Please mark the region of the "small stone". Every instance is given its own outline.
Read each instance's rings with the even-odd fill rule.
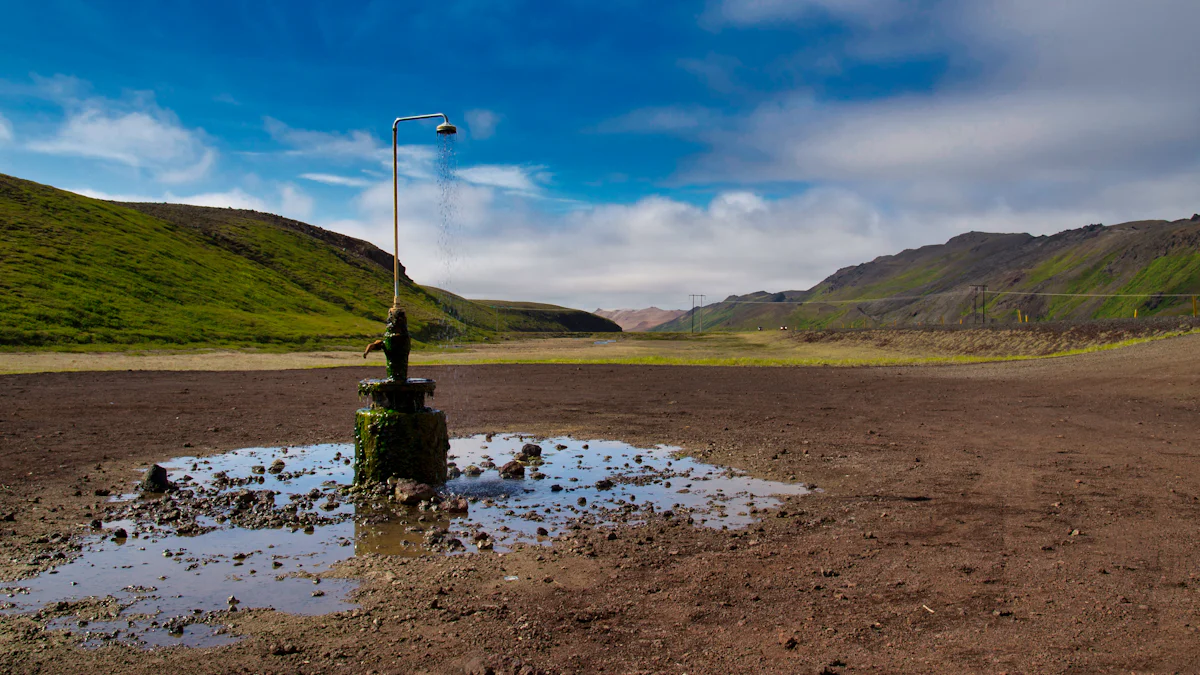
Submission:
[[[536,535],[544,537],[550,535],[547,529],[543,527],[538,527],[536,530]]]
[[[265,473],[265,467],[262,465],[253,465],[250,470],[254,474],[261,474]]]
[[[302,652],[300,648],[292,644],[288,643],[288,644],[273,644],[269,650],[271,655],[278,656],[289,655]]]
[[[550,486],[550,490],[553,492],[559,492],[563,490],[564,489],[561,485],[555,484]]]
[[[440,510],[450,513],[467,513],[469,507],[468,502],[465,498],[459,497],[442,503]]]
[[[285,469],[285,465],[284,461],[280,459],[275,459],[267,470],[268,472],[273,474],[277,474],[281,473]]]
[[[468,476],[478,476],[482,474],[483,470],[479,467],[475,465],[469,465],[463,469],[463,473]]]
[[[595,488],[603,490],[604,489],[610,489],[615,485],[612,481],[608,479],[601,479],[595,483]]]

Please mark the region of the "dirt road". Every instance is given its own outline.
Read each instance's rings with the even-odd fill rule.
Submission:
[[[509,430],[680,445],[696,456],[770,478],[815,483],[825,492],[793,499],[752,529],[733,532],[700,530],[661,518],[611,539],[584,530],[548,549],[407,561],[375,557],[353,560],[345,570],[364,579],[359,611],[303,618],[266,611],[238,612],[228,623],[250,638],[228,648],[142,652],[119,646],[84,652],[27,617],[0,617],[0,666],[20,672],[261,672],[687,672],[1191,672],[1200,667],[1200,550],[1200,335],[1108,352],[1045,361],[971,366],[871,369],[596,366],[479,366],[416,369],[440,381],[436,404],[449,412],[452,434]],[[350,440],[356,380],[378,370],[349,368],[312,371],[70,373],[0,377],[0,513],[0,559],[7,579],[20,574],[31,551],[54,551],[56,544],[30,544],[32,537],[79,531],[103,507],[94,490],[128,487],[142,462],[249,446]]]

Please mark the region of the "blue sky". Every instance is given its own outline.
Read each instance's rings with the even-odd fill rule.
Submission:
[[[277,212],[390,246],[390,122],[395,116],[443,111],[460,126],[455,221],[448,232],[440,231],[432,123],[402,124],[402,259],[417,282],[443,285],[468,296],[557,302],[579,307],[687,306],[687,293],[724,294],[809,287],[839,267],[973,230],[1049,233],[1094,222],[1184,217],[1200,209],[1197,128],[1200,80],[1190,45],[1200,3],[1176,1],[1063,0],[1050,6],[1026,0],[716,0],[696,3],[594,2],[441,2],[421,8],[393,2],[140,3],[129,1],[11,3],[0,32],[0,171],[99,197],[237,206]]]

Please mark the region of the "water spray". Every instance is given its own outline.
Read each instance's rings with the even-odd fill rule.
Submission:
[[[397,128],[400,122],[437,118],[441,118],[443,122],[436,127],[436,132],[439,136],[448,137],[455,135],[457,131],[456,126],[452,124],[444,113],[427,114],[396,118],[392,125],[393,147],[393,201],[394,249],[394,292],[393,309],[399,308],[399,261],[398,212],[398,155]]]

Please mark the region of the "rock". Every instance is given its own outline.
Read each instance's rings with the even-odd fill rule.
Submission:
[[[507,463],[500,468],[500,473],[503,478],[524,478],[525,468],[520,462],[514,460]]]
[[[441,510],[450,513],[468,513],[468,502],[465,498],[459,497],[444,502],[441,506]]]
[[[405,505],[416,505],[423,501],[428,501],[436,498],[436,493],[431,486],[411,480],[401,480],[396,483],[395,492],[396,500]]]
[[[523,461],[532,458],[541,457],[542,453],[542,448],[536,444],[528,443],[523,445],[521,451],[516,455],[517,459]]]
[[[463,469],[463,473],[468,476],[477,476],[482,475],[483,471],[480,467],[473,465],[469,465]]]
[[[612,481],[608,479],[601,479],[595,483],[596,489],[610,489],[615,485]]]
[[[173,490],[177,487],[168,480],[168,475],[166,469],[154,463],[146,472],[142,480],[139,484],[139,488],[142,492],[157,493],[161,493]]]
[[[458,467],[454,466],[449,466],[447,473],[447,480],[453,480],[460,477],[462,475],[462,471]]]
[[[552,492],[559,492],[563,490],[564,489],[561,485],[555,484],[550,486],[550,488]]]
[[[254,474],[261,474],[265,473],[265,467],[262,465],[252,465],[250,471]]]
[[[538,527],[536,530],[536,534],[539,536],[548,536],[549,534],[548,530],[543,527]]]
[[[530,478],[535,480],[539,480],[546,479],[547,475],[539,471],[535,471],[530,474]]]
[[[128,536],[128,534],[124,528],[117,527],[112,533],[113,539],[126,539]]]
[[[108,496],[111,494],[109,489],[94,489],[94,496]]]
[[[303,650],[293,644],[278,644],[278,643],[271,646],[269,650],[271,655],[278,656],[289,655],[299,653]]]
[[[563,444],[556,444],[555,449],[559,451],[566,450],[568,446],[567,446]]]
[[[267,470],[268,472],[273,474],[277,474],[281,473],[285,469],[285,465],[284,461],[280,459],[275,459]]]

